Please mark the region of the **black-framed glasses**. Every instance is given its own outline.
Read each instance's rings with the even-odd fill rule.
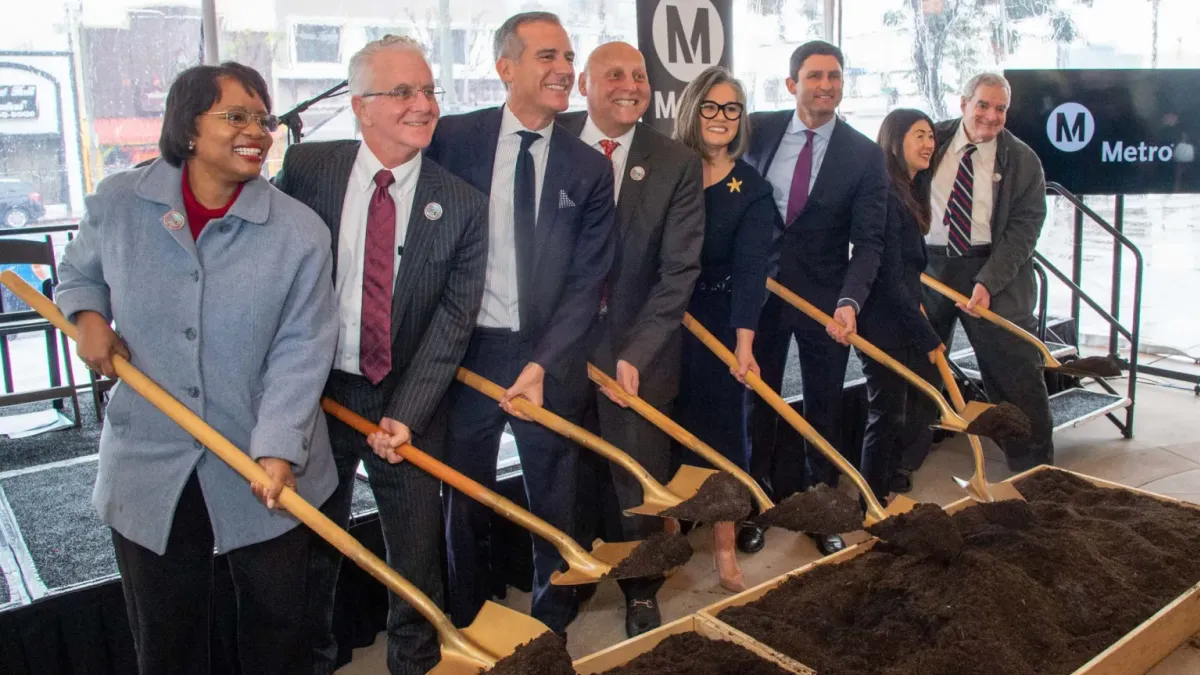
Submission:
[[[440,87],[426,87],[420,88],[401,84],[389,91],[371,92],[365,93],[360,96],[365,97],[371,97],[386,96],[402,102],[408,102],[415,98],[418,92],[424,95],[428,101],[433,102],[441,98],[444,93],[444,89]]]
[[[714,119],[719,111],[728,120],[733,121],[738,120],[741,116],[744,110],[744,105],[737,102],[732,102],[721,104],[711,100],[705,100],[701,102],[699,110],[701,116],[706,119]]]
[[[225,111],[206,112],[205,115],[222,116],[232,127],[240,129],[247,127],[252,121],[256,123],[266,132],[273,133],[279,128],[280,122],[278,117],[272,114],[259,114],[240,109],[232,109]]]

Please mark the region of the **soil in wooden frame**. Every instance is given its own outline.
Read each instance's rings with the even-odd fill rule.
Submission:
[[[951,516],[965,545],[950,559],[885,545],[843,564],[822,566],[792,579],[753,603],[724,610],[718,618],[825,675],[1069,675],[1200,580],[1200,512],[1125,491],[1097,487],[1069,474],[1045,470],[1016,483],[1029,502],[980,503]]]
[[[601,675],[663,675],[667,673],[675,673],[693,675],[788,675],[788,671],[762,658],[745,648],[732,642],[721,640],[713,640],[693,632],[686,632],[667,637],[652,650],[619,667],[604,671]]]

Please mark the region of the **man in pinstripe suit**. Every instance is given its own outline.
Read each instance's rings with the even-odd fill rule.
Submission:
[[[340,486],[322,510],[341,526],[348,524],[355,468],[363,460],[378,506],[389,564],[440,604],[442,597],[440,482],[401,460],[394,449],[410,441],[433,456],[443,456],[447,418],[439,404],[468,345],[482,296],[487,249],[487,200],[479,191],[421,156],[439,119],[438,91],[419,43],[392,35],[368,44],[351,59],[349,81],[353,107],[364,140],[297,144],[289,149],[276,185],[315,210],[333,230],[335,288],[340,320],[338,348],[326,393],[341,404],[378,423],[383,430],[368,439],[331,417],[329,421]],[[440,659],[437,637],[430,625],[394,594],[389,603],[387,662],[392,675],[424,674]],[[316,632],[314,642],[316,673],[327,675],[337,666],[338,648],[332,632],[333,599],[341,556],[328,545],[315,554],[309,581]]]

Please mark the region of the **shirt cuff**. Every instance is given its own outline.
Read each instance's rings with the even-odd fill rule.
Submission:
[[[856,315],[860,312],[860,307],[858,303],[851,298],[843,298],[838,301],[836,307],[840,308],[844,306],[849,306],[853,308]]]

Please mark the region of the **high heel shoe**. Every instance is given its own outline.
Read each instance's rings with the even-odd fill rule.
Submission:
[[[737,558],[735,546],[736,532],[734,523],[730,522],[715,523],[713,527],[714,539],[714,568],[718,575],[720,586],[731,592],[736,593],[746,590],[746,585]]]

